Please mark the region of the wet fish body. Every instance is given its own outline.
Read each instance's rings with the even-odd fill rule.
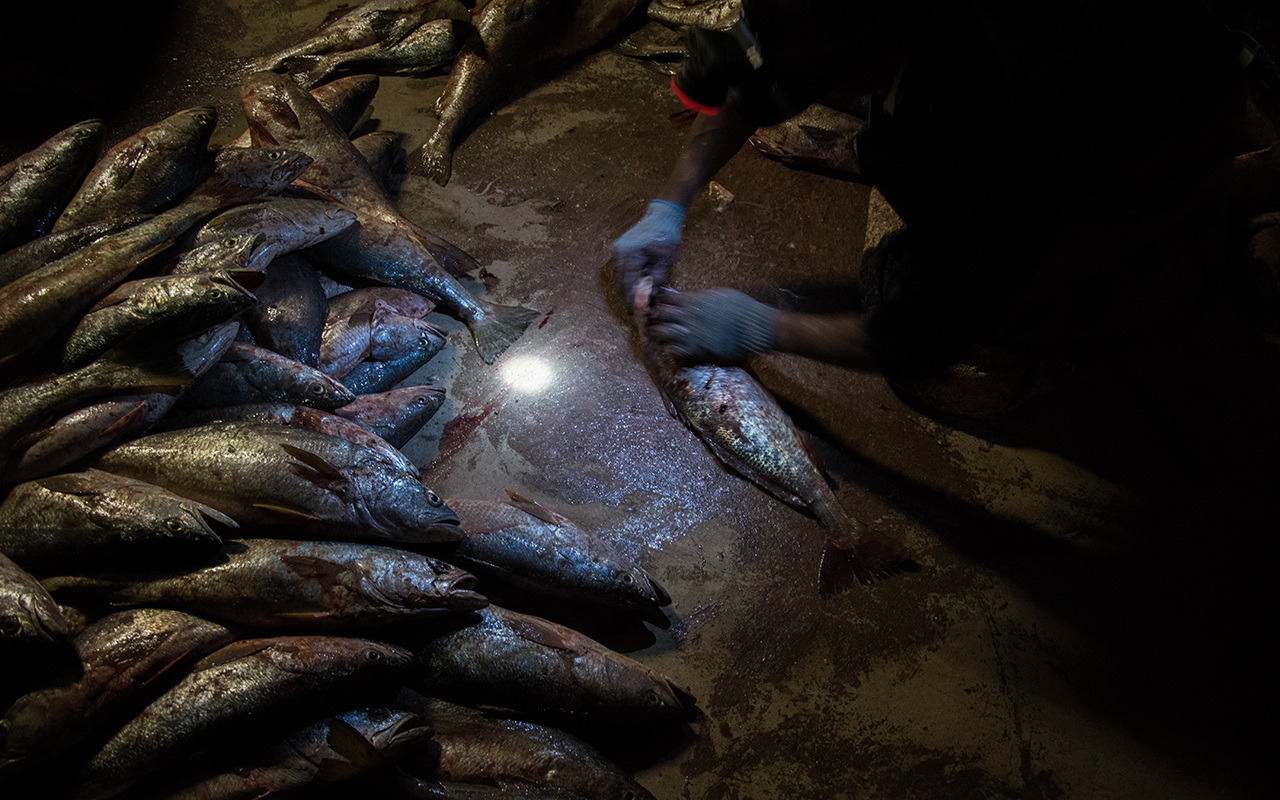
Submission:
[[[310,92],[320,105],[333,117],[339,128],[350,135],[370,116],[370,104],[380,84],[379,76],[371,74],[349,76],[337,79],[311,89]],[[253,142],[250,133],[248,129],[231,145],[238,147],[251,147]]]
[[[125,217],[113,218],[57,233],[46,234],[21,246],[0,254],[0,285],[5,285],[25,275],[62,258],[105,237],[118,232],[148,219],[154,215],[130,215]]]
[[[0,549],[28,570],[48,570],[56,565],[93,564],[113,564],[137,567],[153,564],[171,563],[205,555],[221,542],[210,521],[232,530],[236,522],[214,509],[154,485],[94,469],[85,471],[48,477],[14,486],[0,506]]]
[[[230,540],[202,566],[187,571],[160,575],[64,575],[45,579],[42,585],[56,596],[88,597],[115,605],[176,608],[216,620],[265,628],[286,628],[319,632],[342,632],[473,610],[487,605],[487,598],[473,591],[477,579],[465,571],[437,559],[394,548],[373,545],[269,539]]]
[[[0,640],[56,642],[65,641],[69,632],[69,627],[58,605],[36,579],[0,552]]]
[[[340,8],[328,16],[314,33],[289,47],[251,62],[251,71],[278,70],[286,66],[290,60],[300,56],[320,55],[354,50],[370,46],[393,46],[435,15],[434,0],[373,0],[351,8]]]
[[[674,26],[694,26],[724,31],[740,18],[742,11],[742,0],[706,0],[691,4],[668,3],[663,0],[650,0],[647,6],[647,14],[649,18]]]
[[[182,253],[162,270],[165,274],[177,275],[216,272],[223,270],[241,270],[254,269],[255,253],[267,240],[263,234],[246,233],[239,235],[233,235],[193,247]]]
[[[356,221],[356,214],[337,203],[315,199],[281,197],[262,202],[243,205],[223,212],[206,223],[196,232],[192,242],[194,246],[208,245],[237,237],[260,235],[264,241],[254,249],[252,260],[246,265],[252,268],[265,268],[276,258],[314,245],[340,233]]]
[[[429,323],[418,321],[407,330],[416,335],[412,348],[395,357],[384,360],[366,360],[361,362],[343,376],[343,383],[356,395],[384,392],[405,380],[429,361],[442,349],[445,341],[444,331]]]
[[[693,713],[695,700],[690,693],[656,670],[609,649],[572,629],[538,618],[491,605],[475,613],[481,618],[477,623],[433,638],[417,650],[416,681],[429,693],[460,702],[532,712],[576,713],[608,716],[613,719],[684,719]]]
[[[341,416],[371,431],[395,447],[402,448],[442,406],[445,398],[445,388],[436,386],[420,385],[388,390],[384,392],[361,395],[349,404],[334,410],[334,414]]]
[[[383,187],[388,187],[393,165],[400,152],[401,134],[389,131],[374,131],[353,139],[352,143],[370,166],[371,170]]]
[[[195,186],[207,168],[206,156],[209,142],[217,122],[216,110],[211,107],[198,107],[179,112],[141,130],[110,148],[92,169],[53,227],[54,232],[70,229],[108,218],[155,211],[174,204],[178,197]]]
[[[490,576],[541,594],[600,605],[635,609],[652,608],[672,602],[667,592],[640,567],[610,543],[586,531],[564,517],[509,491],[511,502],[454,499],[451,504],[462,521],[463,536],[451,558],[482,577]]]
[[[75,745],[91,732],[112,721],[115,714],[127,704],[147,697],[148,686],[165,674],[178,671],[211,652],[231,643],[235,636],[225,627],[179,611],[139,608],[110,614],[84,630],[73,642],[83,668],[75,678],[22,695],[6,712],[0,732],[0,775],[26,770]]]
[[[367,640],[340,637],[292,636],[244,640],[225,646],[198,662],[188,676],[153,702],[103,745],[77,777],[79,800],[95,800],[117,794],[168,761],[230,736],[271,732],[285,735],[303,706],[309,714],[331,713],[374,698],[407,667],[412,655],[400,648]]]
[[[102,121],[94,119],[81,122],[64,129],[48,139],[35,149],[0,167],[0,253],[47,234],[57,217],[74,194],[96,158],[103,127]]]
[[[259,344],[279,354],[311,367],[319,367],[321,343],[328,303],[315,269],[295,254],[276,258],[266,266],[266,281],[256,289],[257,301],[244,315],[244,319]]]
[[[317,369],[276,353],[266,348],[237,341],[228,348],[221,361],[200,378],[182,398],[182,405],[191,408],[206,408],[264,402],[286,402],[326,409],[336,408],[350,402],[355,396],[346,386]]]
[[[319,367],[323,372],[340,378],[348,374],[362,361],[393,362],[416,353],[430,351],[432,356],[442,348],[446,333],[442,328],[425,320],[401,315],[387,308],[380,308],[369,314],[357,314],[344,319],[331,319],[325,324],[320,352]]]
[[[439,72],[454,60],[467,30],[467,25],[456,20],[445,18],[423,23],[402,39],[394,44],[375,43],[361,48],[319,55],[298,56],[290,59],[289,70],[298,73],[298,81],[305,87],[312,87],[330,75],[341,70],[359,70],[385,75],[423,76]]]
[[[457,515],[433,492],[396,464],[367,448],[326,434],[266,424],[224,422],[153,434],[118,447],[98,458],[95,467],[160,485],[217,509],[244,525],[269,526],[278,533],[289,529],[303,531],[310,537],[420,543],[456,541],[460,538]]]

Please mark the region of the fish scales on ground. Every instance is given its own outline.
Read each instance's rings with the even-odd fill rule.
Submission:
[[[90,454],[143,435],[171,409],[185,387],[181,386],[147,394],[114,394],[97,401],[82,399],[87,404],[23,436],[0,459],[0,482],[20,482],[53,475]],[[219,360],[232,342],[240,323],[232,322],[220,325],[178,343],[175,349],[184,367],[195,381]]]
[[[243,748],[216,760],[215,764],[193,775],[191,766],[187,764],[145,787],[141,797],[164,797],[168,800],[243,800],[288,794],[315,785],[348,780],[363,773],[379,769],[426,742],[433,732],[411,711],[383,708],[367,708],[343,713],[302,728],[276,744],[243,752]]]
[[[135,214],[94,223],[57,233],[46,234],[0,255],[0,285],[5,285],[25,275],[62,258],[105,237],[123,230],[155,215]]]
[[[191,663],[232,642],[235,637],[226,627],[176,610],[140,609],[117,612],[103,617],[80,633],[73,642],[80,665],[79,670],[51,685],[30,692],[18,698],[4,715],[0,730],[0,776],[25,771],[72,747],[93,731],[116,720],[117,715],[134,702],[140,706],[155,695],[147,696],[148,688],[165,674],[179,673]]]
[[[539,314],[531,309],[495,305],[473,297],[454,276],[479,268],[475,260],[444,240],[427,233],[403,217],[363,157],[314,97],[288,78],[272,73],[257,73],[245,79],[240,93],[254,143],[261,145],[296,147],[314,155],[317,164],[298,181],[304,186],[311,186],[337,199],[358,214],[358,224],[306,251],[322,265],[427,295],[437,301],[444,311],[467,324],[486,363],[490,363],[521,335]]]
[[[104,602],[117,606],[146,606],[175,608],[223,622],[266,628],[286,628],[319,632],[350,632],[444,614],[454,614],[484,607],[488,599],[474,591],[476,576],[438,559],[394,548],[374,545],[268,539],[227,540],[219,551],[197,568],[151,576],[144,573],[60,575],[41,582],[54,595]]]
[[[396,448],[402,448],[443,405],[446,393],[442,386],[420,385],[397,388],[383,392],[359,395],[352,403],[334,410],[334,414],[341,416],[373,432]]]
[[[463,538],[448,558],[485,578],[492,578],[542,594],[591,604],[640,610],[670,604],[671,598],[665,590],[617,547],[531,500],[509,492],[510,502],[453,499],[451,505],[462,520]]]
[[[473,29],[463,44],[435,109],[439,121],[433,133],[408,160],[408,171],[429,178],[444,187],[450,181],[454,148],[467,129],[507,98],[518,79],[532,63],[567,57],[590,49],[616,30],[639,4],[638,0],[601,0],[597,2],[577,2],[573,0],[491,0],[473,12]]]
[[[145,278],[124,283],[87,311],[68,337],[57,362],[57,370],[65,372],[83,366],[123,340],[144,330],[146,336],[161,339],[181,339],[229,320],[252,306],[256,298],[253,293],[265,277],[257,270],[220,271],[215,272]]]
[[[439,73],[453,62],[469,29],[469,24],[454,19],[444,18],[423,23],[401,40],[391,45],[376,43],[357,49],[319,55],[296,56],[290,59],[287,66],[302,86],[313,87],[332,74],[341,71],[361,71],[384,75],[425,76]]]
[[[255,290],[258,301],[250,306],[242,318],[259,344],[281,355],[311,367],[319,367],[321,344],[328,304],[316,270],[295,254],[275,258],[265,267],[266,281]]]
[[[201,659],[179,683],[159,697],[111,737],[80,769],[66,771],[77,800],[98,800],[118,794],[173,759],[187,756],[208,745],[254,737],[281,737],[300,724],[300,718],[335,713],[376,702],[396,685],[411,661],[411,653],[391,645],[363,639],[321,636],[287,636],[239,641],[226,646]]]
[[[98,457],[92,466],[156,484],[220,510],[245,527],[266,528],[279,534],[289,529],[309,538],[411,543],[420,544],[457,541],[461,536],[456,515],[440,497],[399,465],[365,447],[325,434],[268,424],[222,422],[174,431],[151,434],[118,447]]]
[[[692,694],[666,676],[571,629],[539,618],[491,605],[477,612],[478,622],[434,637],[417,648],[414,685],[426,692],[454,701],[531,712],[596,715],[612,718],[684,720],[693,716],[696,702]]]
[[[225,531],[236,529],[236,522],[217,510],[154,485],[94,469],[24,482],[13,487],[0,505],[0,550],[28,571],[46,573],[57,566],[92,565],[99,568],[108,565],[137,569],[185,562],[208,554],[222,542],[211,521]]]
[[[206,408],[264,402],[285,402],[325,409],[336,408],[351,402],[355,395],[348,387],[318,369],[259,346],[237,341],[232,344],[220,360],[183,395],[179,404],[188,408]]]
[[[594,747],[576,736],[529,721],[507,719],[405,690],[396,698],[396,705],[416,712],[434,731],[431,747],[412,750],[401,764],[406,771],[420,778],[456,784],[482,784],[513,792],[568,792],[571,796],[604,800],[653,800],[653,796]]]
[[[820,568],[819,589],[824,596],[848,589],[855,580],[867,584],[896,570],[907,558],[900,546],[861,521],[847,514],[840,506],[800,432],[770,394],[744,368],[712,365],[678,366],[660,344],[646,336],[653,282],[646,277],[637,285],[633,313],[639,327],[646,364],[672,412],[703,440],[718,460],[731,471],[750,480],[788,504],[813,514],[827,535]]]
[[[193,247],[222,243],[234,237],[261,235],[264,241],[254,249],[252,258],[247,267],[266,268],[274,259],[309,247],[337,235],[356,221],[356,214],[338,203],[305,198],[281,197],[262,202],[247,204],[223,212],[196,229],[192,242]]]
[[[197,107],[178,112],[133,134],[110,148],[91,170],[51,229],[55,232],[114,217],[161,210],[174,204],[181,195],[194,188],[208,170],[208,145],[218,120],[214,107]]]
[[[0,252],[4,252],[47,234],[97,158],[103,127],[102,120],[92,119],[75,124],[55,134],[33,150],[0,167]]]
[[[35,578],[0,552],[0,641],[41,642],[61,642],[67,639],[70,629],[59,606]]]

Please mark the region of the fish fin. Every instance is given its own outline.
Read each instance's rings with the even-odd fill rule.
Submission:
[[[137,422],[138,418],[144,414],[148,406],[147,401],[142,401],[127,412],[115,420],[102,431],[102,435],[107,436],[112,435],[123,429],[125,429]]]
[[[331,782],[349,779],[361,773],[384,765],[389,761],[381,752],[352,726],[341,719],[334,718],[329,721],[329,730],[326,742],[333,751],[342,757],[341,759],[324,758],[320,761],[317,779],[323,782]]]
[[[272,639],[251,639],[234,642],[219,649],[201,660],[193,667],[192,672],[206,669],[251,656],[270,647],[276,642]]]
[[[558,527],[570,521],[534,501],[508,490],[506,490],[511,505],[538,519]]]
[[[799,124],[799,129],[813,142],[818,145],[832,145],[840,142],[843,137],[841,134],[818,127],[803,124]]]
[[[51,476],[38,479],[38,485],[50,492],[77,496],[98,494],[101,490],[100,485],[95,484],[88,473],[96,470],[86,470],[85,473],[71,473]]]
[[[338,578],[348,572],[344,567],[331,561],[320,558],[309,556],[283,555],[280,560],[289,570],[300,577],[336,583]]]
[[[451,177],[452,161],[452,150],[445,136],[438,138],[433,135],[414,154],[409,157],[406,163],[406,171],[412,174],[429,178],[442,187],[447,185]]]
[[[828,537],[822,557],[819,575],[819,590],[822,597],[826,598],[850,589],[855,580],[867,586],[877,578],[884,578],[899,568],[908,559],[901,546],[868,527],[863,528],[854,547],[842,543],[834,537]]]
[[[343,473],[321,456],[290,444],[284,443],[280,446],[291,456],[322,475],[332,480],[341,480],[345,478]]]
[[[521,336],[533,321],[540,316],[539,312],[525,307],[483,304],[485,313],[479,321],[468,321],[467,324],[474,338],[478,350],[486,364],[490,364]]]
[[[273,512],[295,519],[300,519],[308,521],[315,521],[317,518],[307,512],[272,504],[254,503],[253,507]]]
[[[566,638],[550,623],[539,618],[525,615],[520,617],[504,619],[504,623],[518,636],[528,641],[558,650],[573,652],[577,650],[571,641]]]

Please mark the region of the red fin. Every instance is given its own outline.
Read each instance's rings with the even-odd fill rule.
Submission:
[[[855,580],[867,586],[877,578],[887,577],[906,561],[906,554],[899,545],[868,527],[860,532],[856,546],[852,547],[845,546],[834,537],[828,537],[822,557],[819,578],[819,594],[825,598],[847,590],[852,586]]]

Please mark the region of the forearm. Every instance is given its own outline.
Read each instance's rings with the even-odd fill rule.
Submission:
[[[723,103],[717,115],[699,115],[695,122],[689,139],[682,149],[668,180],[656,198],[669,201],[687,208],[698,193],[741,147],[757,126],[738,111],[733,101]]]
[[[783,311],[778,314],[774,335],[773,350],[798,355],[862,371],[875,371],[879,369],[872,352],[866,315],[850,314],[835,315],[805,314]]]

